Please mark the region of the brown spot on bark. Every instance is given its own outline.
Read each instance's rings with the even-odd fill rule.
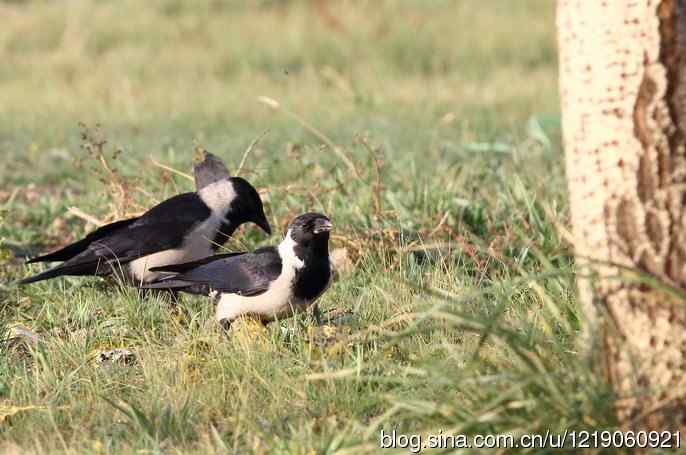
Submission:
[[[634,133],[644,149],[648,148],[650,144],[650,131],[647,122],[647,117],[649,113],[649,106],[656,92],[656,85],[644,70],[643,78],[640,84],[636,102],[634,108]],[[648,59],[647,54],[644,59]]]
[[[658,218],[649,212],[645,217],[645,221],[644,222],[648,237],[654,250],[653,254],[658,255],[660,251],[663,240],[664,240],[663,229]]]

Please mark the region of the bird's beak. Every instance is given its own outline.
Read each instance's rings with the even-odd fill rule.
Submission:
[[[269,223],[264,214],[260,214],[254,221],[254,223],[258,226],[265,232],[269,235],[271,235],[271,228]]]
[[[324,218],[320,219],[316,219],[313,231],[316,235],[317,234],[324,232],[328,232],[332,230],[332,223],[327,219],[322,219]]]

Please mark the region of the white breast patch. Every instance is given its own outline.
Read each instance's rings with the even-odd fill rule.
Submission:
[[[220,296],[216,311],[216,319],[220,322],[223,318],[231,321],[243,314],[251,314],[260,316],[263,320],[268,321],[288,316],[293,311],[298,312],[306,309],[310,302],[293,299],[292,287],[297,270],[304,266],[304,262],[295,255],[294,249],[295,243],[292,239],[290,229],[284,239],[279,245],[278,249],[282,262],[282,270],[280,276],[271,283],[267,291],[257,296],[243,296],[236,294],[225,293]]]

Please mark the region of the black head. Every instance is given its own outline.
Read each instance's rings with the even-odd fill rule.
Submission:
[[[295,218],[290,224],[288,228],[288,232],[293,242],[295,243],[294,248],[295,253],[301,260],[305,260],[309,257],[320,257],[328,259],[328,242],[332,224],[329,218],[320,213],[310,212],[301,215]]]
[[[268,221],[265,215],[262,201],[257,191],[251,184],[241,177],[230,178],[236,196],[231,204],[231,217],[240,222],[253,222],[261,228],[268,234],[271,234],[271,229]]]

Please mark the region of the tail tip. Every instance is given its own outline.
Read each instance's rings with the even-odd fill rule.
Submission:
[[[15,282],[16,285],[21,286],[35,282],[38,280],[32,279],[35,277],[30,277],[26,278],[16,281]]]

